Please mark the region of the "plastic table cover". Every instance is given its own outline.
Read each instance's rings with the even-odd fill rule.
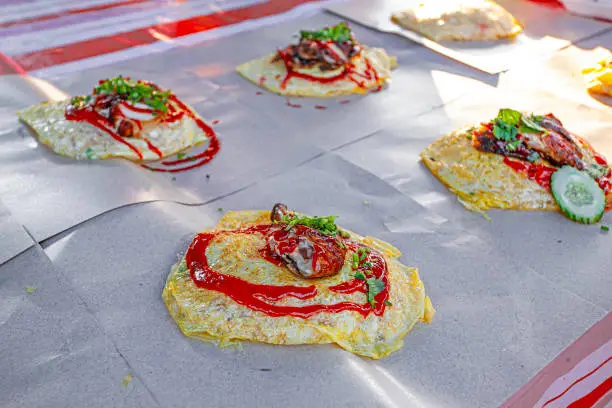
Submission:
[[[283,97],[263,93],[233,72],[236,65],[285,45],[297,30],[335,23],[340,19],[327,13],[311,14],[260,28],[248,21],[252,30],[206,41],[193,41],[134,58],[87,69],[34,71],[35,76],[2,76],[0,84],[0,197],[7,208],[0,207],[0,365],[6,374],[0,380],[0,406],[13,407],[114,406],[118,407],[285,406],[418,407],[490,407],[500,405],[560,352],[612,309],[610,266],[612,237],[597,228],[573,224],[557,214],[490,211],[491,221],[468,211],[418,162],[418,153],[429,143],[456,126],[488,118],[503,106],[555,111],[574,132],[585,135],[611,157],[612,145],[606,136],[612,123],[610,107],[585,95],[570,63],[588,52],[568,47],[542,63],[534,62],[498,77],[482,74],[402,38],[355,26],[358,37],[366,44],[384,47],[400,61],[389,88],[366,96],[323,100],[291,99],[292,108]],[[389,241],[403,251],[402,262],[418,268],[438,313],[430,325],[419,324],[405,339],[405,348],[380,361],[365,360],[329,345],[284,347],[244,342],[240,348],[224,349],[183,337],[160,300],[165,278],[196,232],[213,226],[224,211],[246,209],[266,209],[279,200],[303,212],[339,215],[339,225]],[[153,80],[175,92],[214,125],[222,141],[222,152],[209,164],[194,171],[172,175],[151,173],[127,161],[76,162],[54,155],[36,141],[14,118],[16,110],[46,99],[87,92],[98,79],[119,74]],[[605,34],[576,45],[585,48],[609,44],[611,38]],[[562,90],[543,85],[554,78],[566,78]],[[238,9],[239,2],[218,2]],[[129,7],[147,8],[144,1]]]

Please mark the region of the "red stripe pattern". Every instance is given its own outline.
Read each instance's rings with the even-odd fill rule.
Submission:
[[[591,408],[610,391],[612,390],[612,377],[610,377],[591,392],[582,398],[574,402],[567,407],[569,408]]]
[[[127,6],[149,2],[152,0],[125,0],[119,2],[108,4],[103,4],[84,8],[68,10],[56,13],[38,16],[30,18],[0,23],[0,28],[7,28],[15,26],[36,23],[55,19],[68,16],[92,12],[101,11],[122,6]]]
[[[62,46],[17,55],[10,58],[6,56],[0,60],[0,75],[16,74],[81,60],[128,49],[133,47],[151,44],[158,42],[160,37],[173,39],[210,30],[221,27],[239,23],[251,19],[256,19],[274,15],[288,11],[299,5],[319,1],[317,0],[270,0],[266,2],[232,10],[217,12],[168,23],[154,25],[116,34],[78,42]],[[6,58],[12,61],[1,61]]]
[[[569,406],[575,408],[589,408],[609,391],[612,387],[612,377],[608,377],[605,381],[589,394],[579,400],[575,401]],[[612,357],[608,357],[605,361],[600,364],[588,373],[573,382],[561,393],[555,397],[545,402],[541,407],[544,408],[555,401],[561,398],[575,386],[595,373],[612,360]],[[582,401],[590,401],[596,396],[598,396],[591,405],[580,405]]]

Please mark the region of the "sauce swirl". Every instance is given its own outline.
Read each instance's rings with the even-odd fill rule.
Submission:
[[[383,314],[385,309],[385,302],[389,296],[388,288],[387,265],[383,255],[373,250],[369,251],[365,260],[369,264],[366,272],[365,266],[360,267],[363,273],[370,272],[374,277],[383,281],[384,289],[375,297],[376,303],[374,308],[368,303],[341,302],[332,304],[313,304],[302,306],[289,306],[270,303],[289,297],[305,300],[312,299],[317,295],[318,291],[315,285],[303,286],[287,285],[283,286],[252,283],[232,275],[224,274],[216,271],[210,266],[206,255],[206,251],[211,241],[217,236],[235,234],[260,234],[265,238],[278,231],[280,226],[272,224],[264,224],[231,231],[225,230],[200,233],[195,237],[186,254],[186,262],[191,278],[197,287],[222,293],[238,303],[256,311],[261,312],[273,317],[290,316],[306,319],[319,313],[338,313],[344,311],[356,311],[366,318],[371,312],[379,316]],[[332,291],[345,294],[358,292],[367,293],[366,283],[362,280],[353,278],[340,284],[328,287]],[[265,247],[258,251],[262,258],[277,266],[283,265],[281,260]],[[348,248],[356,252],[365,245],[343,238],[343,243]]]
[[[354,64],[349,61],[344,65],[343,71],[335,75],[324,77],[315,76],[294,70],[291,57],[284,50],[278,50],[278,54],[281,58],[285,66],[286,74],[280,85],[280,89],[286,89],[288,83],[291,78],[297,78],[309,81],[323,84],[327,84],[343,80],[348,80],[354,83],[361,89],[366,89],[366,80],[373,81],[379,83],[379,77],[369,60],[364,56],[366,67],[365,73],[361,73],[356,70]],[[315,41],[322,47],[334,52],[331,47],[332,41]],[[359,78],[363,79],[361,82]]]
[[[171,160],[163,161],[156,166],[141,164],[141,167],[157,172],[179,172],[195,168],[204,165],[213,159],[220,149],[220,143],[214,130],[192,112],[190,108],[172,94],[168,99],[172,103],[168,104],[168,112],[158,120],[160,126],[175,122],[182,119],[186,115],[193,120],[209,139],[209,146],[204,152],[178,160]],[[125,145],[136,154],[139,159],[143,160],[143,154],[134,144],[129,141],[130,137],[121,136],[115,128],[113,119],[107,118],[99,112],[95,106],[87,105],[78,108],[70,105],[66,110],[65,119],[73,121],[84,121],[105,132],[115,140]],[[142,138],[148,149],[160,158],[164,157],[162,151],[147,138]],[[130,105],[129,110],[144,114],[154,111]],[[133,118],[129,120],[141,130],[143,126],[141,121]],[[116,116],[122,116],[121,110],[116,110]],[[186,166],[178,166],[186,163],[191,163]],[[105,106],[98,106],[98,108],[105,108]],[[107,102],[102,98],[102,103]]]

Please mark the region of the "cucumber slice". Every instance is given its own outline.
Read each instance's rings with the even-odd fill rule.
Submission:
[[[599,186],[590,176],[570,166],[564,166],[551,175],[551,190],[554,198],[564,214],[569,218],[574,221],[585,224],[592,224],[600,220],[605,210],[606,200],[603,190]]]

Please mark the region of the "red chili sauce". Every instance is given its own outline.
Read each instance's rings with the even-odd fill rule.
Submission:
[[[165,161],[161,162],[162,167],[154,167],[144,164],[140,166],[156,172],[178,172],[187,170],[204,165],[213,159],[220,149],[220,143],[213,129],[196,116],[189,108],[174,95],[171,95],[168,99],[175,104],[168,104],[169,108],[159,125],[171,123],[181,119],[186,115],[195,121],[199,128],[206,134],[209,139],[209,144],[207,150],[199,154],[178,160]],[[139,159],[143,158],[142,152],[129,141],[130,137],[123,137],[117,132],[109,119],[102,115],[93,107],[87,105],[82,108],[67,109],[65,114],[66,120],[81,121],[85,121],[110,135],[115,140],[127,146],[137,155]],[[157,147],[146,138],[142,138],[147,145],[148,149],[162,159],[163,154]],[[143,113],[151,113],[152,110],[149,110],[130,106],[129,109]],[[139,129],[142,129],[142,122],[134,119],[130,119],[137,125]],[[177,167],[173,167],[185,163],[194,163],[187,166]]]
[[[504,157],[504,163],[514,170],[527,176],[530,180],[534,181],[544,188],[550,191],[551,179],[553,173],[557,171],[557,168],[540,164],[535,164],[530,162],[511,159],[507,157]],[[612,192],[612,170],[604,176],[596,180],[606,196]],[[595,158],[599,165],[608,166],[606,160],[600,155],[595,152]],[[608,199],[608,203],[605,211],[612,210],[612,199]]]
[[[290,285],[282,286],[259,284],[253,283],[234,276],[218,272],[209,266],[206,251],[207,247],[214,238],[221,235],[236,234],[261,234],[266,239],[273,234],[283,234],[283,228],[272,224],[265,224],[232,231],[221,231],[200,233],[195,237],[186,254],[186,264],[190,271],[191,278],[198,287],[223,293],[236,302],[253,310],[261,312],[273,317],[288,316],[307,318],[322,312],[335,313],[346,311],[356,311],[366,318],[371,312],[379,316],[383,314],[385,309],[385,301],[389,297],[388,289],[387,266],[385,259],[380,253],[370,250],[364,262],[372,263],[372,268],[359,267],[361,271],[365,274],[368,269],[372,276],[383,281],[385,285],[384,290],[375,296],[376,303],[374,308],[368,303],[341,302],[332,304],[316,304],[301,306],[285,306],[272,303],[287,297],[292,297],[305,300],[314,298],[318,292],[316,286],[294,286]],[[353,278],[345,282],[329,287],[331,291],[347,294],[357,292],[367,293],[367,287],[366,282]],[[284,266],[282,260],[268,250],[267,246],[259,250],[261,257],[277,266]],[[341,242],[349,249],[356,252],[365,245],[356,242],[338,237]],[[323,261],[315,256],[312,262],[319,262]],[[288,243],[287,251],[291,251],[291,243]],[[319,257],[325,254],[319,253]]]
[[[284,63],[287,72],[280,85],[280,89],[286,89],[288,81],[292,78],[298,78],[313,82],[325,84],[332,83],[341,80],[348,80],[353,82],[362,89],[366,89],[365,80],[379,82],[378,75],[368,59],[365,57],[366,71],[362,74],[356,71],[354,65],[350,62],[346,62],[344,69],[341,73],[327,77],[320,77],[311,75],[293,70],[293,63],[290,56],[282,50],[277,50]],[[333,41],[326,41],[312,40],[317,43],[319,47],[325,48],[330,52],[334,52],[330,45]],[[359,78],[364,79],[362,82]]]

